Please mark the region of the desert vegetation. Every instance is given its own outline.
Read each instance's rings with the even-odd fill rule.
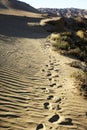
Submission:
[[[74,32],[69,32],[55,33],[51,34],[48,38],[48,42],[49,40],[52,44],[56,49],[56,50],[60,51],[61,54],[67,55],[71,55],[78,58],[79,59],[83,61],[86,61],[87,59],[87,53],[86,55],[87,49],[87,37],[86,39],[87,35],[86,32],[81,30],[76,31],[78,32],[72,33]]]
[[[84,64],[87,64],[87,36],[86,31],[82,30],[80,30],[76,31],[65,32],[57,33],[52,33],[48,38],[48,42],[49,40],[52,44],[52,45],[55,49],[57,51],[61,54],[75,58],[86,63]],[[82,73],[74,74],[74,76],[80,83],[81,89],[85,90],[86,94],[87,92],[87,65],[83,66],[79,63],[81,62],[74,62],[70,64],[72,65],[70,66],[75,67],[81,69]]]

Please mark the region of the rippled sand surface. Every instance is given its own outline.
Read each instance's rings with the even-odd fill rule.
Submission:
[[[77,71],[76,69],[72,68],[67,64],[73,60],[67,57],[61,56],[57,53],[58,52],[53,51],[51,46],[49,42],[48,44],[45,39],[41,38],[20,38],[8,37],[0,36],[1,40],[0,41],[0,130],[87,130],[87,99],[85,99],[79,95],[78,89],[76,87],[74,79],[70,76],[72,73]],[[31,35],[33,36],[34,31]],[[6,41],[4,40],[2,39],[6,39]]]

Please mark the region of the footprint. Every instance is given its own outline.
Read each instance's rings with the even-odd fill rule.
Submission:
[[[41,88],[42,90],[46,90],[46,88]]]
[[[44,93],[49,93],[49,90],[46,88],[40,88],[42,89]]]
[[[44,65],[47,67],[48,67],[48,65]]]
[[[52,130],[53,127],[48,128],[51,130]]]
[[[51,63],[49,64],[53,66],[54,64],[55,63]]]
[[[51,63],[51,60],[48,61]]]
[[[59,77],[59,75],[54,75],[53,78],[55,78]]]
[[[53,78],[49,78],[49,81],[53,80],[51,79]]]
[[[62,100],[60,97],[59,99],[57,99],[55,103],[61,103],[61,99]]]
[[[46,130],[44,124],[39,124],[36,129],[37,130]]]
[[[66,118],[65,121],[60,122],[59,124],[62,125],[73,125],[72,120],[71,118]]]
[[[50,109],[51,108],[51,104],[49,102],[45,102],[47,103],[44,103],[44,108],[46,109]]]
[[[51,96],[48,96],[47,100],[51,100],[55,97],[53,95],[49,95]]]
[[[60,69],[55,69],[56,72],[60,71],[58,70]]]
[[[51,84],[50,83],[50,87],[53,87],[57,84],[55,83]]]
[[[47,70],[53,70],[54,68],[55,67],[51,67]]]
[[[45,69],[42,69],[42,72],[45,72]]]
[[[54,79],[55,82],[58,80]]]
[[[60,85],[56,88],[60,88],[64,86]]]
[[[52,74],[49,72],[48,71],[47,77],[51,76]]]
[[[59,116],[60,115],[56,114],[52,116],[49,120],[50,123],[53,123],[58,121],[59,120]]]
[[[57,106],[57,110],[61,110],[60,106],[58,104]]]

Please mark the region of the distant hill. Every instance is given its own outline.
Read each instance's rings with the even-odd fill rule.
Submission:
[[[87,10],[74,8],[66,8],[62,9],[52,8],[39,8],[38,10],[42,13],[48,13],[50,15],[54,15],[68,17],[77,17],[78,16],[87,18]]]
[[[0,9],[13,9],[18,10],[27,11],[35,13],[38,13],[39,11],[28,4],[25,3],[17,0],[0,0]]]

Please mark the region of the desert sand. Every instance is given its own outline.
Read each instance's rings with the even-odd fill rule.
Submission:
[[[78,88],[77,88],[75,79],[71,77],[72,73],[79,70],[71,67],[67,64],[75,60],[68,57],[63,56],[54,51],[50,43],[46,41],[46,37],[50,34],[44,30],[39,24],[42,17],[40,14],[24,13],[15,14],[15,11],[9,15],[6,14],[9,12],[4,12],[2,11],[4,15],[0,15],[0,20],[5,22],[0,22],[0,130],[87,130],[87,100],[79,94]]]

